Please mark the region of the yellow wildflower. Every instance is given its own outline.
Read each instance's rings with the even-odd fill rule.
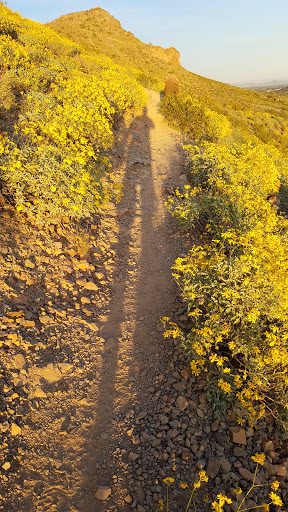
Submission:
[[[279,487],[280,483],[279,485],[279,481],[275,480],[273,483],[272,481],[271,488],[272,489],[276,491]]]
[[[202,469],[199,473],[200,482],[201,481],[207,482],[208,480],[208,476],[207,476],[205,471],[203,470]]]
[[[224,392],[225,393],[229,394],[231,391],[231,386],[228,382],[223,380],[224,379],[219,379],[218,381],[218,385]]]
[[[273,505],[283,506],[283,503],[281,499],[278,495],[273,492],[272,491],[269,495],[269,496],[271,500]]]
[[[253,461],[263,466],[266,458],[266,456],[267,455],[263,454],[256,453],[255,456],[253,456],[251,457]]]
[[[169,485],[174,482],[174,478],[168,477],[167,477],[162,481],[166,484]]]
[[[214,510],[216,512],[222,512],[223,508],[222,507],[218,502],[214,501],[211,506],[212,510]]]

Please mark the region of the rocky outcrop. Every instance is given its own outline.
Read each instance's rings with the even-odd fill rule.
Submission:
[[[159,58],[165,61],[176,65],[180,65],[180,54],[178,50],[173,47],[172,47],[165,49],[160,46],[156,46],[150,45],[152,55]]]

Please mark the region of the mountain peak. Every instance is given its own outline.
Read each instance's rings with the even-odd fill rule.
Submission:
[[[69,38],[88,49],[107,55],[119,64],[145,69],[146,65],[153,59],[157,61],[157,68],[161,67],[161,61],[176,66],[180,66],[180,53],[173,47],[165,49],[160,46],[156,46],[144,43],[135,37],[133,33],[123,29],[120,22],[107,11],[99,7],[85,11],[72,13],[61,16],[48,24],[55,31]]]

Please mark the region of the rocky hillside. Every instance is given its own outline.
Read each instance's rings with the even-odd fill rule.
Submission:
[[[248,132],[249,136],[254,135],[264,142],[274,144],[286,152],[287,148],[288,119],[287,108],[287,97],[244,89],[215,81],[198,75],[187,70],[179,64],[180,54],[175,48],[164,49],[158,46],[143,43],[130,32],[124,30],[118,20],[113,17],[106,11],[98,7],[87,11],[68,14],[48,23],[53,30],[75,42],[93,53],[109,56],[116,63],[130,69],[144,87],[160,91],[164,86],[167,75],[172,74],[177,76],[181,84],[181,91],[184,96],[189,94],[208,105],[211,110],[226,115],[233,127]]]
[[[79,43],[85,48],[111,57],[116,63],[136,68],[140,67],[146,71],[151,70],[151,67],[161,71],[165,74],[167,70],[172,72],[175,66],[180,67],[180,53],[174,48],[163,49],[161,46],[155,46],[143,43],[130,32],[124,30],[119,21],[112,16],[106,11],[99,7],[85,11],[73,13],[65,15],[49,23],[50,27],[74,41]]]

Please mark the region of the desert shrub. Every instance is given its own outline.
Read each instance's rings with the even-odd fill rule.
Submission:
[[[197,187],[191,188],[187,187],[184,196],[170,200],[169,206],[175,216],[189,225],[201,220],[206,242],[200,246],[193,246],[187,257],[177,259],[174,268],[174,275],[181,288],[193,326],[187,335],[181,334],[176,325],[168,329],[167,334],[180,337],[191,358],[191,368],[195,375],[207,374],[212,396],[216,393],[246,409],[246,416],[252,422],[261,417],[268,409],[280,420],[286,417],[288,412],[288,286],[287,274],[288,256],[288,221],[277,214],[275,207],[267,199],[268,194],[277,194],[280,186],[280,177],[288,168],[278,151],[263,144],[241,146],[205,143],[202,147],[187,147],[192,178],[197,180]]]
[[[14,96],[13,89],[11,85],[11,80],[8,74],[7,73],[4,73],[0,74],[0,108],[4,108],[2,109],[8,110],[13,106],[14,100]]]
[[[7,106],[11,100],[11,87],[21,100],[18,105],[18,119],[12,132],[1,134],[0,147],[0,176],[2,189],[14,202],[19,211],[32,212],[42,221],[49,218],[58,219],[63,216],[78,217],[89,216],[106,200],[111,197],[114,187],[109,177],[109,150],[113,142],[113,124],[129,109],[141,109],[147,100],[144,90],[124,68],[114,65],[111,59],[87,54],[77,45],[56,34],[49,28],[22,18],[0,4],[1,14],[8,24],[17,21],[17,39],[13,39],[7,33],[0,35],[0,71],[9,70],[9,78],[1,82],[0,101]]]
[[[162,101],[161,109],[168,121],[170,125],[181,130],[193,139],[199,139],[206,136],[206,122],[204,113],[205,111],[204,107],[198,100],[193,100],[191,96],[175,95],[166,95]]]
[[[161,108],[163,113],[166,117],[170,125],[177,128],[194,140],[198,140],[205,139],[213,141],[229,136],[231,132],[231,127],[227,117],[211,110],[201,101],[190,95],[184,95],[168,94],[163,98]]]
[[[230,489],[230,497],[220,492],[211,504],[211,510],[215,512],[222,512],[226,509],[226,505],[231,505],[231,509],[237,512],[245,512],[253,509],[257,510],[258,508],[264,511],[269,511],[271,506],[277,506],[278,510],[284,505],[280,495],[276,493],[280,486],[279,480],[274,480],[269,484],[256,483],[256,479],[259,467],[265,465],[266,455],[263,453],[255,453],[251,458],[256,465],[250,487],[245,493],[240,486]],[[197,492],[209,479],[205,471],[202,470],[198,473],[199,477],[193,483],[180,481],[180,488],[186,491],[188,497],[185,512],[189,511],[192,504],[195,512],[198,512],[203,506],[202,500],[198,500]],[[263,498],[259,504],[247,509],[247,501],[250,494],[258,488],[263,488],[268,486],[267,493],[267,497],[264,503]],[[169,487],[174,484],[175,479],[171,477],[167,477],[162,481],[166,486],[166,504],[161,499],[158,503],[158,511],[165,510],[169,512],[170,508],[169,503]],[[209,501],[209,497],[205,495],[204,499],[205,503]]]

